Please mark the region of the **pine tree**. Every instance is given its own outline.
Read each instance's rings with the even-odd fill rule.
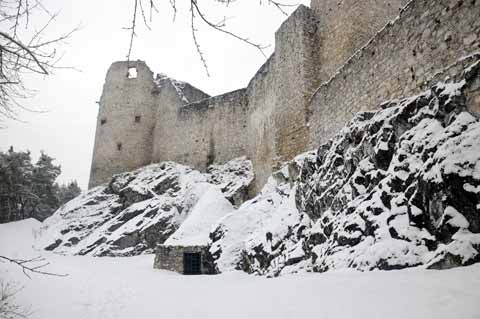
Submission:
[[[67,184],[67,185],[63,184],[59,186],[58,194],[58,198],[59,204],[60,206],[68,202],[76,197],[81,193],[81,189],[78,185],[77,181],[74,180]]]
[[[34,168],[32,178],[32,188],[33,192],[38,198],[35,204],[32,208],[31,216],[41,221],[42,221],[49,216],[59,207],[59,203],[57,195],[58,191],[58,186],[55,181],[61,172],[61,167],[53,164],[54,159],[42,151],[40,156]]]
[[[29,207],[37,200],[37,196],[33,193],[31,188],[33,171],[33,166],[31,162],[30,152],[17,152],[11,147],[7,153],[0,153],[0,221],[4,222],[13,220],[17,220],[29,217]]]
[[[76,196],[80,193],[80,189],[75,181],[66,186],[59,186],[55,181],[61,172],[61,167],[53,163],[54,159],[42,151],[38,161],[33,165],[31,159],[30,152],[15,152],[12,146],[7,152],[0,152],[0,223],[18,220],[33,217],[41,221],[53,214],[60,205]]]

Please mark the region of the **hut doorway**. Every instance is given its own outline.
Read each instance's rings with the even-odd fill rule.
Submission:
[[[184,265],[184,274],[187,275],[196,275],[201,274],[201,254],[199,253],[184,253],[183,259]]]

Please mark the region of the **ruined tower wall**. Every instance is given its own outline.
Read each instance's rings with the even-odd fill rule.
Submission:
[[[180,120],[179,113],[181,108],[190,102],[202,100],[210,97],[207,94],[185,82],[180,82],[169,78],[164,75],[158,75],[155,81],[156,87],[154,91],[155,99],[155,126],[153,139],[152,162],[158,162],[170,160],[185,164],[196,166],[196,162],[190,153],[195,147],[195,143],[188,144],[189,138],[188,131],[194,123],[182,122]]]
[[[116,62],[112,64],[108,71],[102,93],[97,121],[96,133],[90,177],[89,188],[107,181],[114,174],[137,168],[150,163],[152,146],[152,133],[154,125],[154,119],[152,107],[154,103],[154,98],[151,93],[154,86],[152,73],[144,62],[138,61],[134,62]],[[137,74],[136,78],[127,77],[129,67],[135,67]]]
[[[176,124],[178,135],[178,144],[172,146],[174,154],[171,160],[190,165],[202,170],[214,162],[221,163],[237,157],[244,156],[248,153],[247,128],[247,119],[249,114],[244,92],[245,90],[242,89],[211,98],[206,99],[181,107],[178,112],[178,116]]]
[[[318,30],[320,39],[318,48],[321,62],[319,66],[318,75],[322,82],[326,81],[353,53],[361,47],[383,27],[388,22],[398,16],[400,10],[409,0],[311,0],[311,7],[320,21]]]
[[[480,49],[480,1],[424,0],[423,1],[411,1],[395,22],[386,26],[364,49],[358,52],[327,82],[320,87],[313,97],[310,107],[310,147],[315,147],[331,138],[356,112],[365,110],[393,98],[415,94],[426,87],[429,79],[437,73],[459,59]]]
[[[155,124],[152,155],[152,162],[160,162],[166,160],[178,161],[179,163],[183,163],[178,156],[179,151],[177,147],[182,140],[182,129],[178,127],[177,117],[178,111],[185,103],[178,95],[177,92],[169,80],[165,82],[160,91],[155,92],[155,104],[156,108],[155,115]]]
[[[398,15],[400,9],[408,0],[385,1],[371,0],[360,1],[356,0],[335,1],[331,0],[312,0],[311,9],[301,5],[282,25],[276,33],[275,42],[275,52],[252,80],[247,88],[249,104],[252,114],[250,118],[251,154],[256,174],[257,189],[263,185],[270,174],[281,162],[289,160],[312,147],[311,142],[310,126],[323,125],[323,122],[308,121],[311,110],[309,106],[311,97],[319,86],[331,76],[349,57],[372,37],[389,21]]]
[[[308,141],[308,128],[306,124],[306,107],[312,94],[318,86],[318,80],[317,67],[322,63],[318,54],[318,46],[319,42],[317,30],[318,20],[310,8],[301,6],[285,21],[276,33],[275,42],[275,73],[277,102],[275,106],[274,118],[275,126],[275,147],[278,161],[287,161],[304,151]]]
[[[275,52],[262,67],[250,82],[247,88],[248,101],[251,114],[249,121],[250,156],[252,159],[256,175],[256,186],[257,190],[265,183],[272,170],[278,167],[280,162],[291,159],[299,153],[304,151],[307,144],[309,135],[306,123],[306,104],[317,86],[316,70],[318,62],[317,47],[317,27],[318,21],[310,8],[300,5],[295,12],[284,22],[275,35]]]
[[[275,88],[276,86],[274,68],[275,60],[273,54],[265,63],[250,82],[246,91],[250,111],[250,115],[248,119],[248,139],[250,142],[248,156],[252,161],[255,172],[255,182],[258,189],[268,177],[276,158],[275,141],[274,118],[275,107],[277,99]]]

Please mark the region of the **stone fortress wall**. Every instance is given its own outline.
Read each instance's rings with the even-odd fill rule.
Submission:
[[[90,185],[94,186],[106,181],[111,175],[153,162],[172,160],[202,169],[212,162],[223,162],[236,157],[246,155],[253,161],[256,177],[256,191],[260,188],[274,169],[281,163],[328,140],[357,112],[376,106],[380,107],[381,102],[406,94],[413,94],[424,87],[430,78],[462,57],[480,50],[480,1],[442,0],[399,0],[391,1],[369,0],[312,0],[311,9],[301,5],[284,23],[275,34],[275,51],[255,75],[245,89],[211,97],[187,84],[177,85],[172,80],[156,81],[144,62],[115,62],[108,72],[100,105]],[[128,79],[125,72],[133,65],[137,67],[138,79]],[[478,113],[480,108],[478,88],[470,106]],[[150,117],[139,123],[134,120],[137,113]],[[122,143],[122,150],[117,150],[118,143]]]
[[[443,80],[448,74],[448,68],[460,59],[476,52],[480,52],[480,1],[444,0],[415,0],[409,2],[394,22],[387,25],[376,34],[362,49],[357,51],[330,79],[322,84],[313,96],[309,105],[310,141],[311,148],[327,141],[357,112],[366,110],[385,101],[419,93],[428,87],[431,79]],[[475,103],[468,103],[473,112],[480,114],[480,100]],[[443,74],[443,78],[438,79],[438,73]]]

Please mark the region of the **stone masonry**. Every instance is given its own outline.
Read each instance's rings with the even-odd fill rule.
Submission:
[[[312,97],[309,106],[310,146],[313,147],[328,140],[357,112],[366,110],[372,105],[379,105],[384,101],[419,93],[429,87],[431,80],[439,75],[448,76],[448,69],[458,61],[476,52],[480,52],[480,1],[431,0],[433,1],[412,1],[400,12],[400,16],[393,22],[388,24],[375,35],[362,49],[354,53],[330,79],[322,84]],[[480,93],[476,92],[477,99],[467,106],[474,112],[480,115]]]
[[[214,97],[210,97],[187,83],[179,82],[160,75],[155,78],[143,61],[115,62],[109,69],[101,98],[89,186],[93,187],[108,180],[112,175],[154,162],[171,160],[201,169],[214,162],[224,162],[233,158],[246,155],[252,160],[256,176],[255,191],[263,185],[270,174],[281,163],[328,140],[357,112],[397,96],[414,94],[427,87],[432,78],[448,75],[448,70],[462,58],[480,51],[480,0],[396,0],[392,1],[370,0],[312,0],[310,8],[301,6],[284,22],[275,35],[275,51],[254,76],[246,88]],[[473,86],[467,106],[476,114],[480,114],[480,90]],[[127,76],[131,68],[136,68],[136,77]]]
[[[208,265],[206,258],[208,249],[207,250],[207,246],[177,246],[157,245],[154,263],[154,268],[161,269],[178,272],[184,274],[184,253],[199,253],[201,256],[201,274],[212,274],[213,272]]]

